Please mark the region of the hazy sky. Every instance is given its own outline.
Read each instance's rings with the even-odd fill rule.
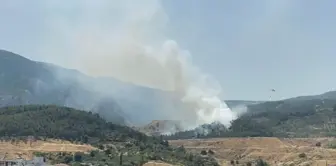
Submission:
[[[194,62],[199,68],[215,77],[222,86],[225,99],[242,99],[265,100],[269,98],[271,87],[276,90],[272,98],[279,99],[300,95],[317,94],[334,89],[336,84],[336,77],[334,73],[336,69],[336,9],[335,11],[336,1],[331,0],[318,1],[314,0],[239,0],[183,0],[165,0],[162,5],[169,19],[164,29],[165,35],[179,43],[181,47],[190,51]],[[2,0],[0,7],[0,48],[15,52],[35,60],[45,60],[57,63],[61,63],[59,58],[47,56],[45,51],[40,51],[41,44],[45,42],[44,35],[48,32],[45,23],[53,19],[56,14],[61,14],[76,22],[77,15],[82,13],[72,6],[70,1],[51,1],[46,5],[44,0]],[[102,17],[97,17],[95,21],[106,22],[123,19],[115,15],[107,14]],[[133,8],[142,8],[140,1],[135,1]],[[100,10],[93,2],[91,8],[96,10]],[[111,6],[109,10],[119,10]],[[148,1],[147,5],[153,3]]]

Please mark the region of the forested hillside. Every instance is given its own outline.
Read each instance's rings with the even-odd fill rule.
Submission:
[[[24,139],[29,136],[33,136],[38,139],[55,138],[91,144],[102,150],[100,151],[94,151],[89,154],[76,154],[77,157],[72,158],[70,154],[38,154],[46,157],[55,162],[64,162],[69,164],[84,163],[118,165],[122,160],[122,165],[136,165],[151,160],[161,160],[170,163],[178,163],[192,166],[205,165],[210,166],[217,165],[215,160],[208,156],[202,156],[186,152],[183,147],[178,148],[174,148],[161,138],[149,137],[128,127],[116,125],[105,121],[98,114],[77,110],[71,108],[48,105],[27,105],[25,106],[17,106],[0,108],[0,131],[1,139],[11,140],[20,139]]]
[[[33,61],[11,52],[0,50],[0,107],[30,104],[53,104],[62,106],[66,106],[88,111],[96,112],[114,122],[120,124],[125,124],[123,113],[116,102],[111,98],[103,97],[92,89],[84,87],[79,80],[83,80],[88,79],[87,82],[90,83],[88,78],[84,75],[78,72],[79,71],[64,69],[50,64]],[[108,101],[109,105],[106,105],[106,101]]]
[[[248,112],[232,122],[229,128],[222,127],[218,128],[203,126],[199,127],[204,131],[199,132],[200,129],[181,132],[176,133],[173,135],[165,137],[168,139],[206,137],[258,137],[262,136],[291,137],[303,137],[326,136],[336,136],[336,99],[321,99],[321,97],[317,99],[313,97],[308,97],[307,100],[296,100],[298,98],[279,101],[275,101],[249,105],[248,108]]]
[[[42,62],[33,61],[15,53],[3,50],[0,50],[0,107],[7,106],[29,104],[52,104],[61,106],[65,106],[82,110],[99,113],[104,118],[114,123],[132,125],[144,125],[154,120],[167,118],[165,112],[169,112],[169,110],[176,109],[174,102],[178,102],[171,92],[155,89],[121,81],[111,77],[97,77],[89,76],[76,70],[64,68],[53,64]],[[141,116],[145,114],[151,116]]]

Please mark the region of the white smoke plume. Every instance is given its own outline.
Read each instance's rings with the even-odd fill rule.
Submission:
[[[181,48],[176,41],[169,39],[165,32],[165,27],[169,22],[169,18],[165,12],[159,0],[147,0],[139,1],[117,0],[105,1],[101,1],[51,1],[44,6],[49,9],[49,20],[45,20],[49,26],[45,36],[47,42],[43,44],[41,52],[48,54],[53,50],[54,62],[70,68],[74,68],[93,76],[113,77],[134,84],[173,92],[175,98],[182,102],[177,110],[170,110],[170,112],[162,112],[168,119],[179,120],[183,121],[185,128],[192,128],[202,124],[217,121],[225,125],[229,125],[231,120],[237,117],[218,96],[222,93],[220,86],[215,79],[201,72],[192,62],[191,55],[188,51]],[[66,12],[77,12],[76,16],[70,18],[66,14]],[[58,8],[62,9],[62,13],[52,12]],[[65,59],[62,55],[68,55]],[[156,110],[159,112],[163,110]]]
[[[235,113],[238,117],[248,112],[248,110],[247,105],[241,104],[242,105],[238,105],[236,106],[231,108],[231,110],[235,112]]]

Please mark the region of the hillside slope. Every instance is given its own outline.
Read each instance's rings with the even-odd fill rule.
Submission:
[[[248,111],[232,122],[230,128],[223,128],[219,130],[212,127],[202,127],[207,131],[205,136],[201,132],[199,137],[253,137],[266,136],[289,137],[303,137],[326,136],[336,136],[336,101],[333,97],[334,92],[328,92],[321,95],[306,97],[300,97],[278,101],[274,101],[248,105],[247,107]],[[196,130],[180,132],[168,137],[166,139],[189,138],[194,138],[199,132]]]
[[[258,101],[242,100],[224,100],[224,101],[227,105],[230,108],[234,110],[232,111],[236,111],[233,109],[236,107],[242,106],[246,106],[250,105],[257,104],[265,102],[266,101]]]
[[[11,52],[0,49],[0,107],[13,105],[30,104],[52,104],[70,107],[88,111],[96,112],[108,120],[121,124],[130,123],[136,125],[143,125],[155,119],[163,119],[168,115],[164,112],[169,112],[169,110],[176,109],[172,103],[174,99],[173,95],[169,92],[159,90],[136,85],[120,81],[113,78],[97,77],[90,77],[78,71],[64,68],[52,64],[33,61]],[[140,116],[144,114],[152,116]]]
[[[72,154],[46,153],[38,153],[57,163],[62,162],[73,164],[78,163],[92,163],[96,165],[102,164],[113,165],[119,164],[120,160],[120,154],[123,155],[121,160],[124,161],[122,165],[132,165],[146,162],[150,160],[161,160],[170,163],[178,163],[192,166],[205,165],[211,166],[216,165],[215,160],[210,157],[187,153],[183,147],[177,148],[173,148],[165,141],[161,139],[153,137],[149,137],[128,127],[108,123],[96,114],[77,110],[71,108],[48,105],[29,105],[25,106],[20,106],[0,108],[0,134],[4,140],[24,139],[28,136],[35,136],[35,138],[43,139],[47,138],[60,139],[90,144],[102,150],[93,151],[88,154],[80,153],[74,155],[78,157],[71,158]]]
[[[71,107],[91,111],[97,112],[115,123],[124,124],[123,113],[115,101],[111,98],[98,98],[101,100],[96,100],[96,98],[101,97],[97,93],[81,85],[82,84],[76,80],[80,79],[84,79],[85,76],[76,71],[72,70],[63,69],[59,67],[44,63],[32,61],[16,54],[4,50],[0,50],[0,107],[15,105],[34,104],[52,104]],[[108,110],[97,109],[104,106],[106,107],[106,102],[102,104],[102,99],[109,101]],[[67,78],[60,78],[58,75],[62,70],[66,70],[62,72],[62,76]]]

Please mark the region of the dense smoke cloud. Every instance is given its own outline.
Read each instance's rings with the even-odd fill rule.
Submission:
[[[123,81],[130,82],[134,84],[163,90],[173,92],[174,98],[181,102],[177,105],[178,109],[168,110],[171,112],[162,112],[168,119],[179,120],[183,120],[185,128],[195,127],[201,124],[218,121],[227,126],[236,116],[218,96],[221,92],[220,86],[216,80],[205,74],[201,73],[197,67],[193,64],[190,53],[179,46],[176,41],[169,39],[165,34],[165,26],[169,20],[161,5],[159,0],[134,1],[120,0],[112,1],[85,1],[57,2],[52,1],[46,4],[46,8],[50,8],[48,15],[50,16],[46,22],[48,26],[45,37],[46,43],[42,44],[43,51],[47,54],[52,53],[54,61],[67,67],[77,69],[89,75],[94,76],[114,77]],[[76,14],[70,17],[65,13],[74,11]],[[58,8],[63,9],[62,13],[54,12]],[[109,93],[104,88],[102,92]],[[164,110],[156,110],[159,112]]]

